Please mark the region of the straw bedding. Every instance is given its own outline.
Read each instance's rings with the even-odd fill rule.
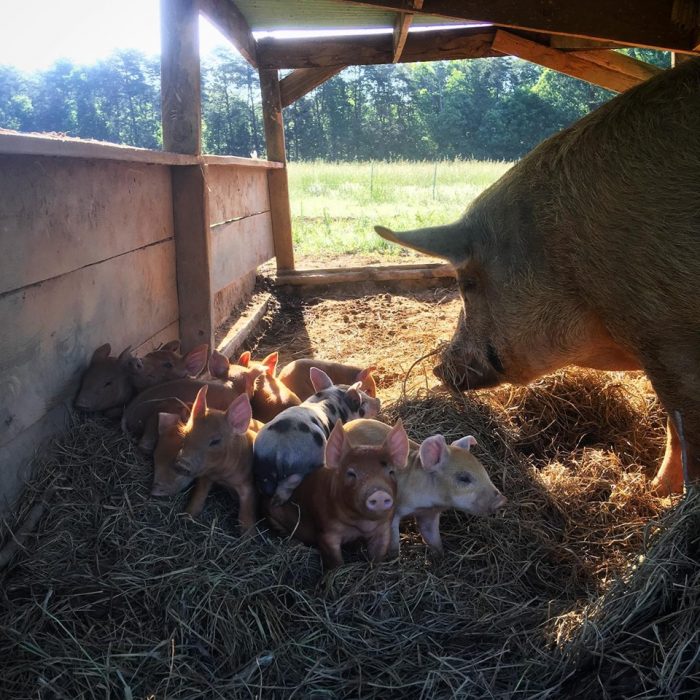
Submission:
[[[239,540],[233,503],[225,493],[215,493],[196,522],[181,514],[186,495],[161,501],[149,497],[150,467],[109,420],[79,417],[43,457],[17,513],[20,521],[49,488],[48,506],[33,535],[2,574],[0,613],[0,674],[3,698],[158,698],[307,697],[634,698],[697,697],[700,687],[700,496],[694,489],[684,499],[662,500],[650,495],[645,472],[662,454],[663,434],[660,411],[643,377],[568,370],[524,388],[507,387],[458,398],[435,391],[432,380],[419,366],[402,382],[412,360],[431,349],[456,316],[445,313],[444,325],[421,323],[421,315],[449,309],[455,299],[426,295],[400,299],[379,295],[285,303],[256,348],[260,354],[276,344],[290,357],[323,346],[329,359],[341,359],[342,334],[337,321],[346,315],[360,344],[365,331],[376,340],[364,346],[365,355],[377,368],[386,421],[402,417],[411,437],[418,440],[438,431],[453,439],[471,433],[479,439],[478,453],[497,486],[511,499],[504,513],[486,519],[448,512],[441,523],[447,553],[441,561],[428,556],[413,525],[406,524],[400,560],[370,567],[360,551],[347,552],[348,565],[323,576],[317,551],[263,532],[252,543]],[[400,329],[406,314],[423,330]],[[362,347],[346,353],[356,363]]]

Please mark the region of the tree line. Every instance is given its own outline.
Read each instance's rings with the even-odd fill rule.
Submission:
[[[511,57],[431,63],[350,67],[289,107],[284,112],[288,155],[291,160],[430,160],[463,158],[516,160],[549,135],[570,124],[613,96],[609,91]],[[27,74],[7,66],[0,66],[0,127],[22,131],[53,132],[149,148],[161,148],[159,59],[126,49],[88,67],[61,60],[45,71]],[[249,156],[253,152],[264,155],[259,86],[257,73],[236,52],[220,49],[202,64],[203,149],[208,153]],[[630,49],[632,55],[665,67],[669,63],[668,53]]]

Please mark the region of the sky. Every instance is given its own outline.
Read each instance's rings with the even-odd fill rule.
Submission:
[[[147,54],[160,54],[160,39],[159,0],[21,0],[10,2],[6,0],[0,4],[0,65],[11,65],[23,71],[32,71],[46,68],[62,57],[75,63],[88,64],[104,58],[119,48],[135,48]],[[211,25],[200,17],[200,53],[204,57],[216,47],[232,45]]]

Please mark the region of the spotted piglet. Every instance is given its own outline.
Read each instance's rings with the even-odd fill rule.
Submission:
[[[253,468],[254,477],[259,490],[266,496],[274,496],[277,503],[284,503],[306,475],[324,464],[324,452],[328,436],[338,420],[344,423],[355,418],[376,416],[380,408],[379,400],[369,396],[361,390],[359,381],[351,386],[334,385],[328,374],[313,366],[310,370],[310,377],[316,393],[300,405],[291,407],[283,411],[261,429],[255,441]]]

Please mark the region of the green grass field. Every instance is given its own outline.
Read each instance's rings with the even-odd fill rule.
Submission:
[[[438,162],[391,162],[328,163],[330,162],[289,163],[290,198],[296,251],[302,255],[327,254],[359,254],[378,253],[400,256],[401,249],[386,242],[374,233],[373,225],[380,224],[399,230],[446,223],[457,218],[464,210],[469,202],[510,167],[511,163],[470,161]]]

